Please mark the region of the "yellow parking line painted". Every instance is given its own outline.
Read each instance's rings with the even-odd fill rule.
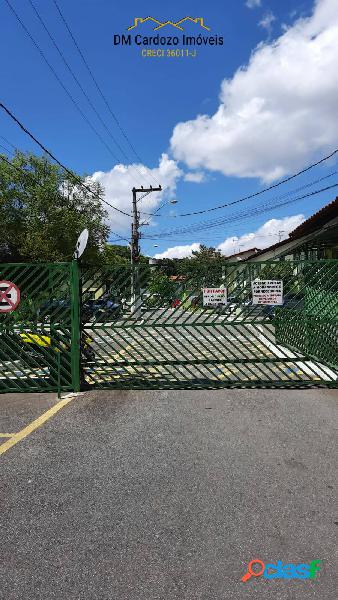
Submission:
[[[115,360],[120,357],[123,357],[129,350],[133,348],[133,344],[130,344],[126,346],[127,347],[116,353],[116,354],[111,357],[111,359]]]
[[[28,436],[34,431],[40,427],[53,416],[75,398],[78,394],[69,394],[67,397],[61,400],[43,414],[20,431],[16,433],[9,439],[0,446],[0,455],[4,454],[8,450],[22,440]]]
[[[0,438],[10,438],[14,436],[16,434],[12,433],[0,433]]]

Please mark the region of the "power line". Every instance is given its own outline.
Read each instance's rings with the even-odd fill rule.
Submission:
[[[284,194],[270,198],[268,202],[262,205],[264,207],[269,208],[272,202],[273,204],[272,208],[276,205],[276,201],[291,197],[290,195],[296,194],[303,190],[313,186],[320,182],[329,178],[338,173],[334,171],[329,174],[316,180],[314,180],[297,188],[293,190],[289,190]],[[223,216],[216,219],[210,220],[199,221],[183,228],[183,232],[187,232],[195,230],[198,226],[204,225],[208,226],[209,225],[219,224],[221,225],[226,222],[232,219],[232,213],[229,218]],[[236,213],[235,214],[243,215],[249,214],[246,209],[244,212]],[[261,208],[259,206],[251,208],[250,211]],[[171,231],[182,231],[182,228],[180,229],[175,228],[175,229]]]
[[[121,240],[126,241],[130,246],[130,240],[119,235],[118,233],[112,231],[110,232],[114,234],[113,235],[117,236],[117,239],[115,240],[110,240],[109,239],[108,244],[112,244],[110,243]]]
[[[223,204],[218,206],[206,209],[200,211],[196,211],[189,213],[178,214],[177,217],[182,217],[205,213],[221,209],[244,201],[258,196],[279,186],[286,183],[317,166],[328,160],[338,153],[338,148],[332,152],[318,161],[312,164],[298,172],[284,179],[277,183],[257,192],[241,198],[232,202]]]
[[[78,181],[79,185],[80,185],[94,196],[118,212],[127,216],[131,218],[131,215],[120,209],[114,206],[97,193],[92,190],[84,183],[80,177],[71,171],[64,165],[30,132],[0,100],[0,106],[8,115],[29,137],[51,158],[67,173],[74,179]]]
[[[104,139],[82,110],[72,95],[63,83],[53,67],[48,60],[45,55],[43,51],[39,45],[33,37],[9,1],[10,0],[4,0],[22,27],[26,34],[32,42],[60,85],[72,102],[76,109],[84,120],[88,125],[115,160],[119,163],[120,161],[116,154],[113,152]]]
[[[22,168],[15,165],[8,160],[3,156],[0,155],[0,160],[1,160],[7,163],[10,167],[14,169],[21,174],[25,174],[24,175],[29,177],[34,180],[34,181],[39,187],[43,188],[42,184],[38,180],[33,173],[31,173]],[[118,234],[118,233],[111,230],[109,231],[114,235],[119,237],[117,238],[124,240],[128,242],[129,241]]]
[[[124,157],[126,158],[127,162],[132,162],[130,158],[126,153],[114,136],[105,121],[104,121],[93,103],[70,65],[66,59],[62,51],[58,45],[55,39],[46,25],[39,12],[32,0],[28,0],[28,1],[35,13],[39,21],[49,37],[52,43],[56,49],[63,62],[70,73],[86,99],[88,103],[96,115],[100,122],[116,145]],[[140,176],[145,178],[145,175],[138,170],[136,166],[131,164],[131,167],[135,169]],[[121,162],[119,158],[114,154],[114,156],[118,162]]]
[[[230,215],[220,220],[206,224],[201,223],[194,226],[178,229],[160,232],[159,234],[155,234],[151,236],[151,239],[161,239],[162,237],[176,235],[183,235],[186,233],[191,233],[210,229],[224,225],[226,223],[245,219],[248,216],[253,216],[264,213],[279,207],[294,203],[295,202],[331,189],[338,186],[338,182],[332,185],[309,193],[286,201],[272,206],[268,205],[264,205],[261,207],[257,207],[248,212],[241,212],[237,214]],[[147,240],[147,235],[143,237]]]
[[[10,142],[7,138],[2,135],[0,135],[1,139],[5,141],[5,143],[6,143],[12,147],[13,149],[17,150],[17,147]]]
[[[80,56],[93,82],[101,97],[109,112],[134,154],[141,164],[145,164],[145,163],[137,152],[125,131],[119,121],[116,115],[113,111],[107,99],[97,81],[77,41],[56,0],[53,0],[55,6]],[[159,183],[153,175],[149,168],[150,175],[157,184]]]
[[[254,237],[277,237],[281,234],[279,232],[274,234],[262,234],[256,235],[252,232],[246,234],[241,234],[237,236],[229,236],[231,237],[236,237],[235,244],[243,237],[249,236],[253,233]],[[184,242],[186,243],[195,241],[195,236],[194,238],[190,238],[183,240],[179,238],[178,239],[172,238],[160,238],[162,241],[179,242],[177,243]],[[224,239],[224,232],[223,234],[219,234],[215,236],[208,237],[203,235],[199,237],[203,241],[215,241],[219,238],[220,239]],[[146,239],[151,241],[153,240],[157,240],[157,238],[147,237]],[[247,240],[250,241],[250,238]]]
[[[196,211],[189,213],[183,213],[175,215],[176,218],[179,217],[193,216],[198,214],[202,214],[214,211],[223,208],[228,207],[260,195],[283,184],[288,182],[293,179],[299,176],[322,163],[328,160],[338,153],[338,149],[335,149],[332,153],[324,157],[315,163],[281,181],[266,188],[250,195],[241,198],[232,202],[223,204],[213,208],[205,209],[200,211]],[[165,217],[166,215],[157,214],[158,210],[153,213],[147,213],[143,212],[144,215],[152,216]],[[313,184],[306,184],[298,189],[303,189],[308,186]],[[320,181],[326,178],[326,176],[318,180],[316,181]],[[327,176],[329,177],[336,173],[336,170],[335,172]]]
[[[0,144],[0,146],[3,150],[9,154],[13,153],[12,152],[11,150],[7,148],[2,144]]]

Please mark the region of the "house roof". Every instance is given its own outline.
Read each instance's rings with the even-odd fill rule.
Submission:
[[[255,256],[258,256],[270,251],[274,250],[282,246],[287,244],[291,242],[290,238],[288,238],[284,240],[268,247],[256,253]]]
[[[226,256],[227,259],[240,256],[248,253],[253,254],[255,254],[261,251],[260,249],[256,248],[251,248],[246,250]]]
[[[315,213],[290,233],[288,238],[264,249],[258,252],[257,255],[261,255],[267,252],[275,250],[283,246],[315,231],[319,229],[334,218],[338,216],[338,196],[334,200]]]
[[[315,213],[305,221],[289,234],[289,238],[294,239],[301,237],[304,235],[311,233],[319,228],[335,217],[338,217],[338,196],[333,201],[325,206],[317,212]]]
[[[187,276],[183,275],[171,275],[170,277],[169,275],[169,280],[174,281],[185,281],[187,278]]]

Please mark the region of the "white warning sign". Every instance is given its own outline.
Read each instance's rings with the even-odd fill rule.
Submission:
[[[223,305],[227,304],[227,292],[226,288],[203,288],[203,306],[214,306]]]
[[[283,305],[283,281],[279,280],[256,280],[252,282],[252,305]]]

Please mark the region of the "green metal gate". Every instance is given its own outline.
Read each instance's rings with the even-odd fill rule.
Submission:
[[[206,265],[192,259],[180,273],[170,271],[170,267],[124,266],[99,268],[83,267],[81,276],[82,294],[82,335],[90,341],[91,355],[82,358],[82,379],[87,386],[97,388],[135,389],[257,387],[293,387],[323,384],[332,387],[337,387],[338,363],[338,261],[298,261],[228,263],[213,261]],[[283,306],[252,305],[252,284],[254,280],[283,280],[284,296]],[[220,289],[227,288],[227,304],[218,306],[204,306],[202,288]]]
[[[36,264],[0,264],[0,392],[47,391],[63,391],[79,389],[80,346],[79,341],[79,296],[78,265],[74,263]],[[20,294],[20,301],[15,309],[11,306],[17,288]]]
[[[247,262],[234,264],[218,261],[202,264],[193,260],[186,261],[180,272],[174,272],[171,267],[131,266],[81,267],[75,262],[50,264],[0,264],[0,392],[31,391],[65,391],[93,388],[142,389],[254,387],[289,387],[322,385],[338,387],[338,260],[313,261]],[[283,281],[283,306],[254,305],[252,301],[252,281]],[[227,304],[205,306],[202,289],[217,290],[223,295],[227,292]],[[14,311],[15,289],[20,290],[21,298]],[[9,281],[17,287],[11,289]]]

